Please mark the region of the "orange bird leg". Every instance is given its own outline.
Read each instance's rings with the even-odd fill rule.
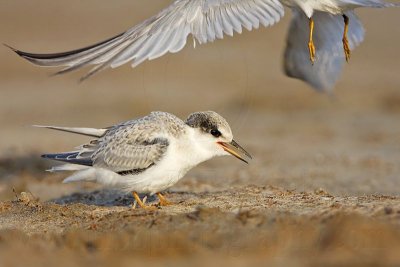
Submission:
[[[309,26],[310,30],[309,35],[309,40],[308,47],[310,56],[310,60],[313,65],[315,61],[316,49],[313,40],[314,22],[314,21],[311,17],[309,20]]]
[[[345,53],[346,61],[349,62],[350,58],[351,51],[350,48],[347,36],[348,35],[349,21],[349,17],[348,17],[345,15],[343,15],[345,25],[344,29],[343,40],[342,38],[343,43],[344,53]]]
[[[144,209],[149,210],[156,210],[156,207],[152,206],[148,206],[144,204],[137,193],[138,192],[132,192],[132,194],[136,201],[139,206]]]
[[[166,206],[174,204],[174,203],[169,201],[160,193],[156,193],[159,199],[160,206]]]

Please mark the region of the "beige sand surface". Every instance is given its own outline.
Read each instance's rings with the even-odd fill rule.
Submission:
[[[106,71],[81,84],[76,83],[84,71],[63,76],[49,77],[53,70],[35,67],[19,58],[6,48],[0,48],[0,201],[0,262],[11,266],[51,264],[61,263],[65,265],[156,264],[183,265],[227,264],[238,265],[268,263],[274,266],[331,266],[347,264],[353,266],[400,265],[400,235],[400,56],[398,52],[400,37],[400,10],[358,10],[367,30],[366,40],[354,53],[332,97],[314,92],[301,82],[286,78],[281,71],[281,59],[290,14],[276,26],[242,34],[194,49],[190,44],[181,52],[144,64],[133,70],[128,66]],[[248,166],[232,158],[219,158],[198,166],[167,193],[176,205],[151,212],[130,209],[131,198],[92,184],[62,185],[63,174],[52,175],[43,171],[53,163],[39,159],[40,153],[68,150],[89,139],[83,137],[32,128],[31,124],[46,124],[100,127],[144,115],[153,110],[169,111],[183,118],[193,111],[211,109],[223,114],[231,124],[237,140],[253,154],[254,160]],[[26,1],[0,1],[0,41],[24,50],[35,52],[55,52],[87,45],[116,34],[153,14],[171,1],[164,0],[112,1]]]

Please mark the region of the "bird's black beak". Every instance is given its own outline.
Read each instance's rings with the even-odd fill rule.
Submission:
[[[218,143],[224,150],[242,161],[246,163],[250,163],[248,161],[252,159],[252,156],[235,141],[233,140],[230,142],[218,142]]]

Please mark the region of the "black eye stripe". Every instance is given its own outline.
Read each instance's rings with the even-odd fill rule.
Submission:
[[[209,132],[215,137],[220,137],[222,135],[220,131],[216,129],[213,129]]]

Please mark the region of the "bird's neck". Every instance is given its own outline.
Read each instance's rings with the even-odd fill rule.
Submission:
[[[209,142],[202,142],[201,135],[199,136],[198,132],[194,128],[189,127],[185,138],[181,138],[177,144],[176,148],[179,155],[176,159],[181,162],[185,169],[190,169],[197,165],[218,155],[208,147]]]

